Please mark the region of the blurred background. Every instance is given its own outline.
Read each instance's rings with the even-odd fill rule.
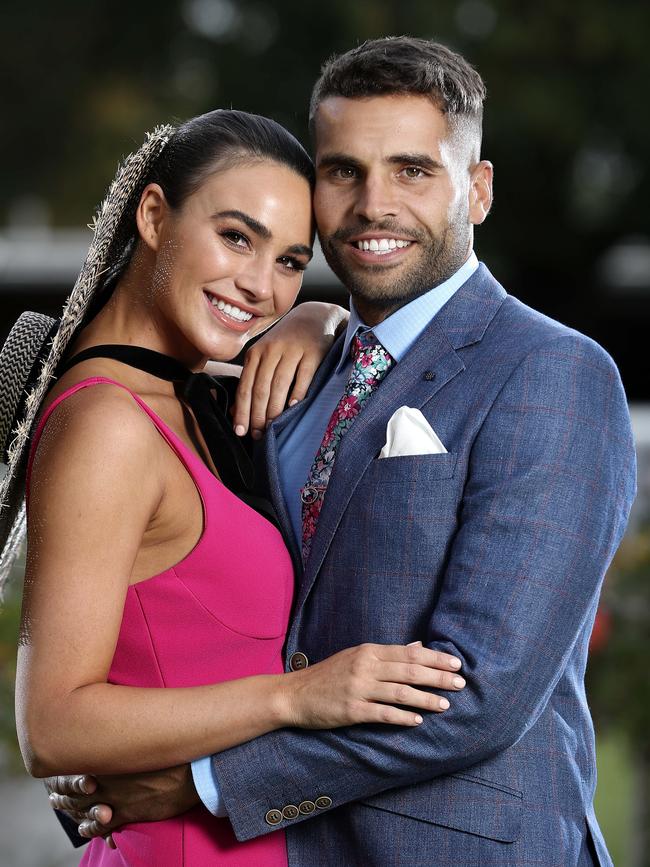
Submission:
[[[329,0],[328,4],[293,0],[272,3],[259,0],[63,0],[29,0],[0,8],[2,114],[0,144],[0,341],[23,308],[57,315],[91,241],[88,225],[120,158],[141,144],[145,130],[217,107],[233,107],[273,116],[306,142],[307,101],[322,60],[367,38],[402,33],[438,39],[463,53],[479,69],[488,86],[483,154],[495,164],[495,205],[488,222],[477,231],[477,252],[508,290],[531,305],[597,339],[617,361],[629,396],[639,453],[639,495],[627,535],[608,576],[592,643],[587,690],[597,729],[599,776],[597,812],[617,867],[650,865],[650,682],[647,663],[650,632],[650,392],[645,356],[650,298],[650,171],[650,116],[648,112],[650,5],[644,0],[543,0],[436,0]],[[0,623],[0,863],[13,867],[71,865],[79,862],[49,811],[41,784],[27,779],[17,752],[13,718],[13,685],[20,582],[19,566]],[[346,301],[341,287],[319,257],[307,273],[303,297]]]

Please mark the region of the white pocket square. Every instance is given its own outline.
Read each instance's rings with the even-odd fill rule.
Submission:
[[[379,454],[379,458],[384,458],[400,456],[434,454],[446,454],[447,450],[419,409],[401,406],[388,421],[386,433],[386,443]]]

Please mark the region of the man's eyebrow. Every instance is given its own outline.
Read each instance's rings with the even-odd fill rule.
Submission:
[[[358,169],[362,168],[362,163],[350,155],[340,152],[334,152],[336,153],[326,154],[317,160],[317,168],[329,168],[341,165]]]
[[[405,165],[415,165],[432,171],[441,170],[445,168],[443,164],[434,159],[429,155],[425,153],[402,153],[392,155],[386,159],[390,164]]]
[[[235,209],[217,212],[212,216],[216,217],[235,218],[242,222],[253,232],[265,240],[270,240],[272,237],[272,233],[267,227],[251,216],[242,211]]]
[[[439,171],[445,168],[443,164],[433,158],[429,154],[423,153],[399,153],[388,156],[385,161],[393,165],[416,165],[431,171]],[[347,154],[341,152],[339,153],[326,154],[318,160],[318,168],[329,168],[337,166],[344,166],[353,168],[359,170],[363,169],[363,164],[355,158]]]

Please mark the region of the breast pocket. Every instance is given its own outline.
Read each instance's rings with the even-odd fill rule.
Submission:
[[[453,478],[457,462],[457,453],[444,453],[439,454],[412,455],[381,458],[376,458],[372,463],[366,476],[370,476],[372,482],[378,484],[388,483],[399,484],[425,484],[429,481],[448,479]]]
[[[459,465],[457,453],[440,454],[374,459],[364,474],[347,509],[342,530],[347,538],[354,538],[358,542],[355,552],[358,569],[393,580],[406,592],[411,579],[426,578],[429,583],[443,561],[456,525],[459,496],[463,481],[457,476]]]

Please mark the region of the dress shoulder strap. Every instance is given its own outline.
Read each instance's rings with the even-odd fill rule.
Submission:
[[[140,396],[118,381],[105,377],[90,377],[79,382],[67,389],[54,400],[42,415],[33,434],[32,439],[26,477],[26,486],[28,491],[34,458],[45,427],[52,414],[61,403],[82,389],[101,384],[107,384],[116,386],[129,393],[136,403],[150,419],[184,466],[192,478],[201,494],[202,490],[196,476],[203,471],[213,479],[212,473],[203,463],[144,401]]]

